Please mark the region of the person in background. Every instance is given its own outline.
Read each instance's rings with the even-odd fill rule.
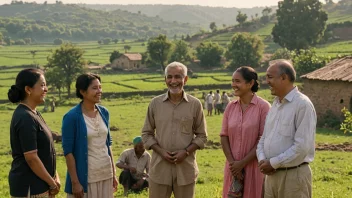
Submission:
[[[76,85],[76,94],[82,101],[68,112],[64,115],[62,125],[62,145],[68,171],[67,171],[65,190],[68,198],[79,198],[86,197],[101,198],[113,198],[113,191],[116,191],[118,183],[115,174],[115,167],[112,156],[111,145],[112,144],[109,127],[109,111],[104,107],[97,104],[101,101],[102,90],[100,77],[95,74],[82,74],[77,78]]]
[[[293,66],[290,62],[281,60],[272,65],[267,69],[266,80],[271,90],[271,94],[276,96],[267,117],[265,124],[264,133],[259,142],[257,150],[257,156],[259,163],[259,168],[262,173],[266,175],[265,180],[265,198],[290,198],[303,197],[307,198],[312,197],[312,173],[309,164],[313,161],[315,152],[315,136],[317,119],[315,110],[313,105],[309,98],[300,92],[294,84],[296,77],[296,73]]]
[[[234,95],[238,97],[238,99],[229,103],[224,113],[222,125],[222,129],[220,134],[222,147],[224,153],[226,157],[226,162],[224,170],[224,175],[223,198],[233,197],[252,198],[261,198],[264,175],[258,170],[258,163],[256,159],[256,152],[257,144],[263,132],[265,120],[268,112],[270,108],[270,104],[265,100],[255,94],[259,90],[258,76],[254,69],[250,67],[243,66],[239,68],[233,73],[232,80],[232,87],[234,91]]]
[[[161,95],[153,98],[148,108],[144,126],[142,130],[142,139],[146,149],[153,149],[149,177],[149,198],[170,198],[172,192],[176,198],[194,198],[196,180],[199,172],[196,160],[196,150],[204,148],[207,138],[206,123],[201,102],[196,98],[186,93],[183,88],[188,79],[187,74],[187,68],[184,64],[177,62],[173,62],[168,65],[165,70],[165,82],[168,88],[167,93]]]
[[[124,196],[128,195],[129,190],[132,190],[134,192],[139,192],[148,187],[148,182],[147,180],[149,171],[150,159],[150,154],[145,150],[144,145],[140,136],[138,136],[133,139],[134,148],[128,149],[123,151],[120,156],[116,164],[117,167],[123,170],[120,175],[119,179],[119,183],[123,185],[124,189]]]
[[[220,92],[221,91],[217,90],[214,97],[214,104],[215,110],[214,114],[217,115],[217,114],[220,115],[222,107],[221,101],[221,97]]]
[[[227,106],[230,101],[230,98],[225,91],[224,91],[221,98],[222,104],[222,112],[224,112],[224,110],[225,110]]]
[[[8,99],[13,103],[19,103],[13,114],[10,126],[10,139],[12,155],[13,160],[11,164],[11,169],[8,178],[11,197],[44,197],[48,198],[54,196],[59,193],[60,187],[60,181],[59,176],[56,171],[56,154],[53,139],[49,128],[41,115],[37,110],[37,106],[44,102],[48,90],[43,72],[37,69],[24,69],[17,75],[15,85],[12,85],[8,93]]]
[[[208,111],[207,116],[212,116],[213,106],[214,96],[211,90],[208,95],[206,97],[207,113]]]

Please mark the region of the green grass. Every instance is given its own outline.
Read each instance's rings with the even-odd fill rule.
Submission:
[[[352,158],[350,158],[350,153],[339,152],[317,151],[315,160],[311,165],[313,172],[313,193],[314,197],[331,197],[332,192],[335,197],[348,197],[352,196],[352,191],[349,187],[351,183]],[[112,132],[114,159],[116,160],[121,152],[128,147],[133,137],[140,134],[141,129],[143,125],[145,116],[150,99],[150,97],[142,97],[134,96],[134,97],[123,99],[104,99],[101,103],[109,109],[111,117],[111,126],[119,127],[119,131]],[[213,198],[220,198],[222,190],[223,170],[225,159],[221,149],[206,149],[197,152],[197,159],[200,171],[196,187],[196,197]],[[9,125],[13,109],[17,106],[3,103],[0,107],[0,114],[5,116],[0,116],[0,131],[1,135],[0,144],[0,164],[3,168],[0,169],[0,177],[7,178],[8,173],[11,161],[11,156],[7,154],[10,150],[9,139]],[[57,107],[55,113],[42,113],[43,117],[52,130],[60,132],[62,116],[74,105],[78,103],[78,100],[69,100],[62,106]],[[345,135],[339,131],[333,131],[319,128],[317,134],[316,143],[333,143],[352,142],[352,135]],[[219,135],[221,127],[222,116],[206,116],[207,121],[209,140],[216,142],[220,142]],[[58,155],[58,171],[64,184],[66,168],[65,161],[61,155],[62,151],[60,143],[56,145]],[[7,180],[0,180],[0,197],[8,197],[8,188]],[[258,95],[266,98],[269,93],[267,90],[261,90]],[[139,195],[132,195],[129,197],[147,197],[147,193],[145,192]],[[122,189],[120,186],[116,196],[122,197]],[[62,191],[58,197],[61,198],[66,197]],[[195,95],[200,98],[201,93],[197,92]]]

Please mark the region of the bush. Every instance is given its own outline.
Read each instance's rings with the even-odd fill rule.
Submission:
[[[59,38],[56,38],[54,41],[54,45],[60,45],[64,43],[63,39]]]
[[[302,76],[300,75],[306,74],[313,71],[318,69],[324,66],[330,61],[330,57],[319,55],[317,55],[314,48],[310,50],[300,50],[298,54],[295,56],[293,60],[294,64],[297,74],[297,76]]]
[[[335,129],[339,129],[341,121],[340,117],[334,114],[331,110],[327,110],[323,116],[319,119],[318,118],[317,125],[320,127],[330,128]]]
[[[15,45],[26,45],[26,42],[22,39],[17,40],[15,41]]]
[[[344,131],[344,133],[348,133],[346,132],[352,133],[352,115],[350,111],[349,111],[345,108],[343,108],[342,110],[342,114],[343,113],[345,118],[343,122],[342,122],[340,126],[340,130]]]

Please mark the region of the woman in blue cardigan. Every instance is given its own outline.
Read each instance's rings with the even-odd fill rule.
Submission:
[[[102,90],[100,77],[95,74],[82,74],[77,78],[76,85],[76,95],[83,101],[64,115],[62,126],[62,144],[68,170],[66,178],[65,192],[68,198],[98,197],[113,198],[113,192],[116,191],[118,183],[115,174],[115,170],[111,148],[111,138],[109,128],[109,113],[107,109],[97,104],[101,101]]]

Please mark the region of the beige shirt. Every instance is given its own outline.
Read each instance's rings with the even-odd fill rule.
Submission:
[[[113,177],[113,173],[112,168],[111,159],[108,153],[108,148],[106,145],[106,138],[108,133],[108,129],[101,116],[98,112],[96,118],[92,119],[83,114],[87,129],[88,143],[88,183],[92,183],[109,179]]]
[[[122,152],[116,164],[121,164],[126,165],[137,169],[137,173],[131,175],[136,179],[140,179],[143,178],[143,173],[149,173],[149,169],[150,159],[151,158],[150,154],[146,151],[144,152],[140,158],[137,157],[133,148],[129,149],[127,149]]]
[[[183,92],[183,98],[180,103],[176,105],[170,102],[167,93],[153,98],[149,106],[144,126],[142,130],[142,138],[146,149],[151,149],[150,147],[155,144],[158,143],[160,147],[171,152],[184,149],[193,143],[199,146],[200,149],[204,148],[207,139],[206,122],[203,113],[203,109],[200,101],[196,98]],[[150,179],[155,183],[172,186],[172,168],[175,166],[177,175],[177,181],[178,185],[187,185],[195,182],[198,175],[198,167],[196,161],[196,156],[195,152],[186,157],[182,163],[175,165],[163,160],[161,156],[155,152],[153,152],[150,167]]]
[[[307,96],[298,91],[297,87],[296,87],[285,96],[281,103],[276,97],[266,119],[263,135],[261,138],[257,147],[257,157],[259,161],[266,159],[270,159],[270,163],[273,168],[288,167],[296,166],[304,162],[313,162],[315,151],[315,143],[316,121],[317,123],[316,113],[313,105]]]

